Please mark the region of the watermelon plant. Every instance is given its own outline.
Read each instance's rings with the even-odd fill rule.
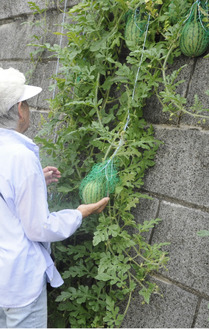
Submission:
[[[68,20],[64,23],[65,32],[68,42],[67,46],[52,45],[48,43],[35,45],[50,52],[55,58],[59,58],[60,74],[54,76],[54,84],[50,90],[56,89],[56,96],[49,100],[50,108],[49,121],[45,123],[36,141],[43,145],[44,152],[48,151],[47,162],[51,156],[53,163],[62,171],[62,178],[56,188],[49,190],[51,211],[66,207],[77,207],[81,201],[92,202],[103,195],[102,181],[85,183],[79,199],[79,189],[83,180],[89,173],[95,164],[102,163],[114,155],[117,162],[117,175],[118,181],[106,211],[99,216],[93,216],[84,221],[78,232],[68,240],[52,246],[58,267],[65,281],[61,288],[50,293],[49,300],[50,323],[54,327],[119,327],[127,313],[134,291],[138,291],[144,303],[149,303],[150,297],[153,293],[159,294],[158,287],[151,278],[153,272],[165,267],[168,260],[163,244],[150,244],[147,237],[152,229],[160,222],[159,218],[137,222],[133,212],[142,198],[150,198],[142,191],[144,174],[154,165],[154,158],[160,143],[154,136],[154,129],[143,119],[143,110],[149,97],[155,93],[162,104],[163,110],[178,116],[182,113],[190,113],[185,107],[186,99],[175,92],[179,84],[178,75],[182,68],[169,74],[166,69],[181,53],[179,46],[179,38],[185,17],[193,2],[188,0],[180,7],[181,0],[167,0],[102,0],[82,0],[67,12]],[[172,17],[172,10],[179,13],[177,20]],[[148,22],[150,16],[146,39],[143,31]],[[203,117],[193,108],[193,115]],[[137,23],[137,29],[133,24],[132,17]],[[43,152],[41,158],[45,161]]]

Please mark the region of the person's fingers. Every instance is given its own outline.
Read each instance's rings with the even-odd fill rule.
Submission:
[[[45,180],[47,185],[48,185],[55,182],[55,183],[59,181],[58,180],[61,176],[58,174],[53,174],[55,173],[51,170],[52,171],[45,171],[44,174]]]
[[[106,197],[102,199],[98,202],[97,203],[97,204],[95,212],[98,213],[102,212],[108,203],[109,201],[109,197]]]
[[[45,177],[46,178],[50,177],[51,175],[52,177],[53,171],[49,171],[44,173]]]
[[[84,218],[92,214],[99,213],[103,211],[109,201],[109,197],[106,197],[95,203],[89,204],[84,204],[80,205],[77,209],[81,211],[83,218]]]
[[[51,166],[48,166],[43,169],[44,173],[52,172],[53,174],[57,176],[61,176],[61,174],[59,170],[55,167]]]

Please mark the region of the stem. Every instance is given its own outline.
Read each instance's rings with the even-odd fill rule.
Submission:
[[[111,150],[114,145],[115,139],[116,141],[117,136],[115,136],[112,142],[108,148],[104,157],[103,161],[104,161],[108,158],[107,157]]]
[[[198,5],[198,3],[196,7],[194,10],[195,10],[194,15],[194,21],[198,20],[197,19]]]
[[[77,165],[75,165],[75,168],[79,178],[81,179],[82,178],[79,170]]]
[[[130,261],[134,262],[134,264],[138,266],[139,267],[140,267],[139,263],[134,260],[137,256],[141,258],[145,261],[152,265],[160,266],[159,265],[159,263],[157,263],[153,262],[146,258],[140,253],[138,251],[136,247],[134,245],[133,247],[135,250],[137,254],[134,258],[132,257],[125,251],[124,251],[126,255],[130,258]]]
[[[106,105],[108,101],[110,90],[110,88],[106,93],[104,101],[102,105],[102,110],[105,109]]]
[[[162,68],[163,81],[164,81],[166,89],[167,90],[166,76],[165,74],[167,62],[170,55],[174,48],[175,50],[176,46],[176,41],[178,40],[175,40],[169,50],[165,58]]]
[[[124,316],[124,318],[129,308],[132,296],[132,291],[130,291],[128,301],[126,307],[126,308],[123,314]],[[129,286],[130,288],[131,277],[130,273],[128,273],[129,279]]]
[[[142,287],[146,288],[142,283],[142,282],[135,277],[130,271],[127,271],[128,275],[129,275],[134,278],[135,281],[139,283]],[[111,254],[115,256],[115,254],[112,249],[110,245],[110,241],[111,240],[106,241],[109,242],[108,244],[107,242],[107,247],[109,250]]]
[[[118,132],[117,136],[116,134],[114,138],[114,139],[108,149],[105,155],[104,160],[106,159],[109,153],[113,146],[115,141],[119,134],[120,138],[118,145],[118,149],[121,142],[121,146],[123,143],[124,133],[125,133],[124,129],[124,125],[123,124],[123,128],[121,132]],[[113,156],[115,156],[117,152],[117,147],[115,151],[113,154]],[[126,122],[127,120],[127,118],[129,114],[129,110],[128,110],[126,118]]]
[[[128,271],[128,272],[133,279],[138,283],[139,283],[139,285],[145,288],[146,288],[145,285],[143,285],[141,281],[136,278],[132,273]]]
[[[98,119],[100,125],[102,126],[102,122],[100,116],[97,104],[97,100],[98,92],[99,85],[100,73],[98,73],[96,83],[95,93],[94,102],[94,106],[96,110]]]

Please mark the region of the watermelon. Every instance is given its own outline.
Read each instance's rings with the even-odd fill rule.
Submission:
[[[147,20],[143,20],[140,14],[139,15],[139,11],[134,12],[134,11],[129,10],[126,15],[126,20],[125,31],[124,36],[127,47],[130,48],[135,47],[139,45],[140,39],[144,32],[146,28]]]
[[[104,197],[107,196],[106,190],[106,186],[105,182],[104,182],[96,180],[95,181],[91,181],[87,183],[84,187],[82,191],[82,199],[85,204],[94,203],[100,200]]]
[[[192,21],[188,21],[184,26],[180,37],[180,41],[179,45],[182,53],[187,56],[190,57],[196,57],[202,55],[207,49],[209,45],[209,35],[198,20],[194,20]]]

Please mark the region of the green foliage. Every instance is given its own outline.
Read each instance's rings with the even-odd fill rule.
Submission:
[[[30,20],[26,22],[22,23],[27,25],[31,27],[32,27],[33,30],[37,32],[31,36],[31,43],[27,45],[33,47],[33,49],[30,53],[30,59],[32,64],[33,64],[30,70],[29,69],[26,75],[27,83],[29,83],[31,78],[32,78],[33,74],[36,69],[38,64],[42,59],[42,55],[45,49],[46,48],[42,45],[46,43],[46,38],[48,33],[50,32],[46,18],[46,16],[49,4],[49,0],[43,0],[44,8],[40,8],[36,3],[32,1],[28,1],[28,4],[31,11],[33,11],[33,14],[35,18],[34,20]]]
[[[148,99],[154,92],[162,104],[164,110],[178,117],[182,112],[191,114],[186,109],[186,99],[175,91],[179,85],[178,76],[183,67],[168,74],[167,67],[180,53],[178,44],[181,27],[192,1],[184,1],[184,6],[180,5],[182,0],[135,0],[83,0],[69,10],[68,19],[64,26],[68,44],[64,47],[47,43],[39,47],[52,53],[60,61],[60,74],[54,77],[55,82],[51,89],[56,88],[56,96],[49,101],[51,109],[48,122],[44,125],[40,135],[36,139],[63,174],[56,190],[50,190],[51,209],[55,210],[64,207],[77,207],[79,203],[79,187],[82,180],[90,171],[93,165],[100,163],[114,156],[117,161],[118,184],[108,206],[100,216],[92,216],[84,221],[77,233],[64,242],[53,245],[57,265],[66,281],[59,291],[51,291],[50,306],[50,321],[54,327],[119,327],[128,309],[133,291],[137,289],[144,302],[149,303],[151,293],[158,293],[158,287],[149,279],[153,271],[157,271],[166,265],[168,258],[163,250],[165,244],[148,244],[148,234],[161,220],[155,219],[139,223],[134,219],[133,210],[142,198],[149,198],[140,192],[146,171],[154,165],[154,158],[160,143],[153,137],[153,128],[147,124],[143,118],[143,109]],[[128,11],[134,11],[139,7],[143,17],[151,17],[146,41],[145,34],[140,35],[136,45],[131,45],[127,48],[124,40],[125,18]],[[199,102],[197,96],[192,110],[192,115],[202,116]],[[40,10],[33,4],[36,13]],[[124,128],[128,121],[128,128]],[[56,298],[57,305],[53,305]],[[178,16],[173,15],[173,10]]]

